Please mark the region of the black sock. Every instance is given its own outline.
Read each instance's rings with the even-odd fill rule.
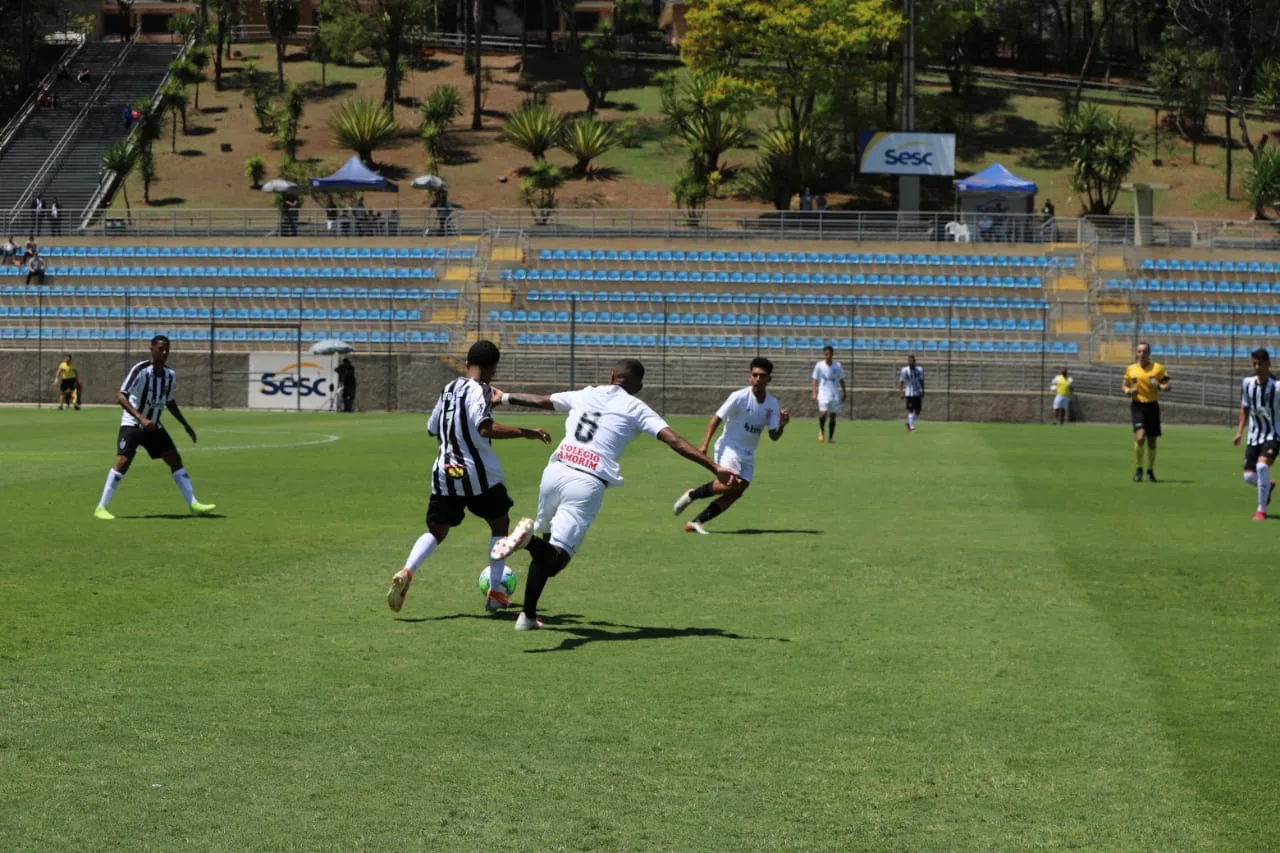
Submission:
[[[700,500],[710,498],[714,496],[713,487],[715,481],[711,481],[691,490],[690,497],[693,500]]]
[[[538,536],[532,536],[526,547],[532,556],[535,562],[541,563],[544,566],[549,566],[553,564],[555,557],[555,549],[546,538]]]
[[[718,503],[712,503],[696,516],[694,520],[699,523],[705,523],[719,516],[724,510],[720,507]]]
[[[828,435],[828,439],[833,439],[836,425],[836,417],[830,416],[827,423]]]
[[[540,566],[539,560],[535,558],[530,564],[526,581],[522,609],[523,613],[531,619],[536,619],[538,602],[548,580],[548,575]]]

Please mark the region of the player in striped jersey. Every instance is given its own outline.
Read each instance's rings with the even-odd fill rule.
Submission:
[[[1242,380],[1241,405],[1237,431],[1232,442],[1238,446],[1244,434],[1246,423],[1248,427],[1243,479],[1257,490],[1257,508],[1253,520],[1266,520],[1267,511],[1276,483],[1271,479],[1270,472],[1280,447],[1280,402],[1277,398],[1280,385],[1271,373],[1269,351],[1261,347],[1251,354],[1254,375]]]
[[[900,369],[898,383],[900,398],[905,400],[907,413],[906,428],[908,432],[913,432],[915,428],[915,423],[922,410],[922,402],[925,389],[923,368],[918,366],[914,355],[909,355],[907,365]]]
[[[184,417],[174,399],[175,371],[166,366],[171,344],[167,336],[157,335],[150,340],[150,360],[138,362],[130,369],[117,395],[117,400],[123,411],[118,436],[116,462],[108,474],[99,504],[93,513],[97,519],[114,520],[107,507],[134,458],[138,447],[145,448],[152,459],[160,458],[170,467],[173,478],[192,514],[208,514],[216,508],[214,504],[203,504],[196,499],[191,481],[176,447],[161,421],[163,413],[167,410],[183,427],[193,442],[197,440],[196,433]]]
[[[394,575],[386,598],[389,608],[399,612],[415,573],[426,558],[444,541],[450,529],[461,524],[467,511],[487,521],[491,531],[490,548],[509,532],[509,510],[513,504],[506,490],[502,468],[490,442],[494,439],[530,439],[550,444],[550,436],[544,429],[527,429],[496,423],[492,415],[492,392],[489,385],[497,369],[501,354],[493,342],[482,340],[472,345],[467,353],[466,374],[445,385],[427,423],[427,432],[440,442],[432,468],[431,490],[426,517],[427,532],[418,537],[402,569]],[[509,604],[501,583],[505,560],[490,558],[486,610],[499,610]]]

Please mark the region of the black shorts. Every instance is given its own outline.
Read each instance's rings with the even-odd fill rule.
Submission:
[[[1273,460],[1280,452],[1280,441],[1271,440],[1255,445],[1247,445],[1244,462],[1244,471],[1254,471],[1261,456]]]
[[[176,452],[177,449],[168,432],[162,428],[147,431],[137,426],[121,426],[118,434],[117,449],[118,455],[133,457],[139,445],[145,449],[153,460],[160,458],[169,452]]]
[[[922,410],[922,396],[908,396],[905,398],[906,404],[906,410],[909,412],[913,412],[919,414]]]
[[[74,378],[65,378],[60,381],[60,388],[62,392],[67,393],[75,391],[77,387],[77,379],[73,377]]]
[[[486,521],[507,515],[513,504],[503,483],[499,483],[481,494],[469,497],[462,495],[455,496],[431,494],[426,517],[427,526],[443,524],[454,527],[461,525],[467,510]]]
[[[1135,432],[1140,429],[1144,431],[1146,437],[1156,438],[1162,435],[1161,426],[1159,402],[1140,402],[1135,400],[1131,402],[1131,415],[1132,425]]]

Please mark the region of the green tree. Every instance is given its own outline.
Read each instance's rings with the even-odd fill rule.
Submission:
[[[137,162],[137,149],[129,139],[120,139],[108,146],[101,155],[100,164],[103,169],[108,172],[113,172],[118,176],[126,207],[127,214],[132,214],[127,191],[127,181]]]
[[[565,128],[557,145],[574,159],[573,173],[579,177],[587,174],[591,161],[601,156],[617,146],[618,138],[612,125],[590,116],[570,122]]]
[[[298,0],[262,0],[262,9],[265,22],[274,44],[277,62],[278,84],[278,92],[284,92],[285,88],[283,65],[288,38],[296,32],[299,23],[300,9]]]
[[[300,120],[305,107],[305,94],[299,85],[291,83],[286,90],[282,105],[279,110],[279,117],[273,141],[285,152],[287,161],[293,161],[296,157]]]
[[[181,122],[183,135],[187,134],[187,109],[189,105],[189,96],[186,88],[177,78],[171,78],[161,91],[160,96],[163,106],[170,111],[172,128],[171,137],[171,151],[176,154],[176,139],[179,122]]]
[[[920,19],[918,35],[921,60],[942,65],[947,75],[952,95],[957,98],[965,95],[972,81],[974,67],[977,61],[982,38],[982,21],[978,7],[978,0],[933,0],[924,6]]]
[[[586,113],[593,115],[605,102],[610,91],[616,86],[619,62],[617,42],[611,27],[605,26],[583,40],[580,51],[582,88],[587,99]]]
[[[777,106],[783,125],[792,136],[785,189],[793,194],[801,188],[801,134],[810,129],[819,94],[853,85],[873,68],[869,57],[900,37],[905,23],[895,4],[885,0],[704,0],[688,9],[686,21],[688,27],[681,54],[694,72],[719,71],[726,87],[742,88]]]
[[[394,141],[399,129],[398,124],[385,106],[368,98],[359,97],[345,100],[335,112],[330,122],[334,143],[342,148],[353,151],[367,164],[372,165],[372,155],[375,150],[385,147]]]
[[[231,28],[240,15],[240,0],[215,0],[216,28],[213,60],[214,64],[214,73],[215,91],[221,91],[222,87],[223,63],[224,55],[223,46],[227,43]]]
[[[518,190],[520,201],[531,209],[535,224],[547,224],[558,206],[557,193],[566,181],[563,168],[540,159],[526,169],[525,176],[521,179]]]
[[[157,172],[156,163],[153,151],[150,147],[145,147],[139,151],[137,159],[137,168],[144,185],[144,202],[150,206],[150,187],[156,178]]]
[[[566,124],[564,116],[537,100],[527,99],[507,118],[503,130],[503,139],[515,147],[530,154],[537,161],[544,160],[547,151],[554,147],[560,140]]]
[[[1175,37],[1168,39],[1151,65],[1149,80],[1178,130],[1192,144],[1192,164],[1197,163],[1198,146],[1207,132],[1210,101],[1215,84],[1218,59],[1215,52],[1176,37],[1180,31],[1170,29]]]
[[[758,160],[740,175],[737,181],[737,190],[740,194],[771,203],[779,210],[789,210],[792,197],[791,164],[799,162],[798,187],[824,191],[836,185],[844,160],[836,133],[825,130],[804,129],[797,135],[784,121],[757,135]],[[798,152],[791,149],[798,142]]]
[[[1260,150],[1246,168],[1244,187],[1244,195],[1252,206],[1255,218],[1266,219],[1264,208],[1270,207],[1274,213],[1280,210],[1280,149],[1273,147],[1265,150]]]
[[[252,188],[256,189],[260,187],[267,172],[267,164],[265,159],[259,154],[254,154],[245,159],[245,175],[250,178]]]
[[[675,204],[685,210],[686,220],[689,225],[696,225],[700,221],[708,201],[716,195],[722,176],[718,170],[708,173],[702,172],[695,163],[691,162],[684,167],[678,175],[672,190],[672,199]]]
[[[1084,103],[1073,113],[1063,113],[1057,129],[1058,143],[1071,168],[1071,185],[1073,190],[1086,199],[1086,213],[1104,215],[1109,214],[1121,188],[1142,150],[1135,129],[1121,120],[1116,114],[1103,112],[1096,104]]]
[[[725,85],[725,79],[717,72],[686,73],[678,72],[664,75],[660,80],[661,108],[667,122],[686,144],[691,158],[696,161],[694,169],[704,175],[722,171],[721,157],[730,149],[743,147],[750,143],[753,135],[745,120],[753,106],[752,99],[743,89]]]
[[[368,53],[377,60],[384,73],[383,105],[393,114],[406,67],[405,56],[410,30],[415,27],[428,27],[431,17],[432,0],[326,0],[322,10],[321,38],[325,40],[332,55],[340,61],[349,61],[358,53]]]

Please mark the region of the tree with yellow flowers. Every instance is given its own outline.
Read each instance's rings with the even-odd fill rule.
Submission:
[[[906,21],[893,3],[886,0],[698,0],[690,4],[686,17],[687,33],[681,49],[685,61],[695,71],[719,72],[723,85],[741,88],[778,111],[778,128],[784,128],[789,138],[789,168],[785,186],[788,199],[801,189],[801,155],[804,135],[811,130],[819,96],[860,84],[877,62],[884,45],[901,37]]]

